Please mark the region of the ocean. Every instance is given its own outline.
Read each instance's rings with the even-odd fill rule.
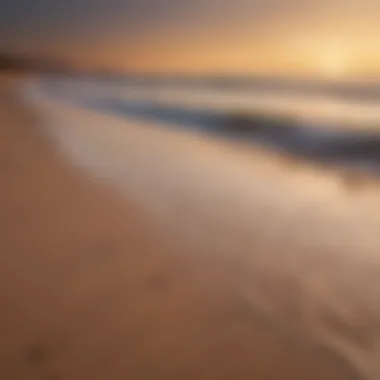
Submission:
[[[93,111],[125,119],[132,117],[195,133],[221,137],[254,145],[261,145],[273,150],[293,155],[303,159],[376,172],[380,161],[380,84],[376,82],[341,82],[260,78],[159,78],[125,77],[111,78],[46,76],[38,80],[39,89],[46,97]]]

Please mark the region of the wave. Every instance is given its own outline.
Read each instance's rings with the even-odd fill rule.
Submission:
[[[363,108],[355,109],[352,124],[359,124],[359,128],[352,128],[350,115],[346,118],[336,118],[332,121],[323,117],[325,109],[336,109],[345,116],[352,107],[344,102],[345,109],[339,104],[329,103],[329,99],[316,100],[307,98],[307,91],[294,97],[285,97],[280,103],[277,91],[268,98],[269,107],[254,107],[254,101],[251,108],[246,107],[247,102],[242,101],[241,97],[232,101],[233,95],[228,92],[219,95],[210,90],[201,92],[187,89],[175,90],[169,85],[162,84],[158,89],[151,84],[117,85],[113,83],[98,83],[92,80],[82,82],[54,80],[42,82],[42,87],[49,95],[59,99],[75,103],[83,107],[122,117],[137,117],[166,124],[171,127],[184,128],[199,132],[220,136],[253,144],[261,144],[278,151],[331,164],[335,164],[376,173],[380,171],[380,133],[375,123],[369,130],[365,129],[367,117],[374,110]],[[301,115],[293,110],[302,107],[303,103],[323,116],[319,118],[305,116],[306,111]],[[351,83],[348,93],[364,91],[362,84],[356,90]],[[330,85],[330,90],[346,88],[341,84]],[[375,88],[369,87],[367,91],[376,93]],[[318,88],[322,86],[315,83],[314,87]],[[306,98],[302,104],[302,97]],[[271,83],[267,83],[268,89]],[[275,107],[281,103],[281,107]]]

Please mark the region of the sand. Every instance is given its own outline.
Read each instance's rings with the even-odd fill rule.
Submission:
[[[208,257],[179,242],[140,206],[109,187],[95,181],[64,160],[37,126],[42,122],[40,115],[19,101],[13,92],[14,84],[3,79],[0,91],[0,256],[0,380],[138,380],[147,379],[178,380],[203,379],[276,380],[359,379],[349,364],[327,349],[282,329],[258,313],[236,289],[236,269],[219,262],[215,255]]]

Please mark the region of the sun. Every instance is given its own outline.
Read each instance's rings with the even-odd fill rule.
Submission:
[[[320,69],[323,75],[330,78],[339,78],[348,75],[348,63],[346,57],[338,51],[331,51],[323,53],[320,63]]]

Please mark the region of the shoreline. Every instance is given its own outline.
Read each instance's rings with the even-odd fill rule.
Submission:
[[[378,181],[380,172],[377,168],[380,163],[380,157],[377,150],[380,145],[380,137],[373,131],[348,129],[342,132],[340,127],[326,126],[309,126],[303,125],[302,121],[292,117],[279,118],[274,115],[270,116],[259,112],[255,114],[250,113],[228,112],[223,116],[220,112],[216,110],[205,113],[202,109],[170,106],[165,96],[162,105],[158,100],[160,91],[154,96],[155,92],[150,94],[151,100],[140,103],[134,103],[132,97],[130,105],[124,101],[111,98],[102,99],[78,99],[71,102],[69,96],[66,100],[64,89],[62,94],[55,94],[70,109],[83,108],[91,112],[118,118],[125,121],[129,119],[145,120],[147,124],[153,124],[165,126],[169,129],[176,129],[198,134],[206,139],[224,140],[232,145],[239,145],[244,148],[267,151],[266,155],[285,156],[294,162],[298,161],[305,166],[313,166],[330,172],[334,171],[350,184],[354,182],[360,186],[360,182],[368,184]],[[50,89],[44,89],[42,82],[31,86],[32,97],[34,92],[40,92],[39,97],[48,99]],[[144,90],[136,88],[137,98],[144,94]],[[134,94],[127,90],[127,99]],[[176,98],[173,104],[182,104]],[[161,95],[166,95],[164,90]]]

